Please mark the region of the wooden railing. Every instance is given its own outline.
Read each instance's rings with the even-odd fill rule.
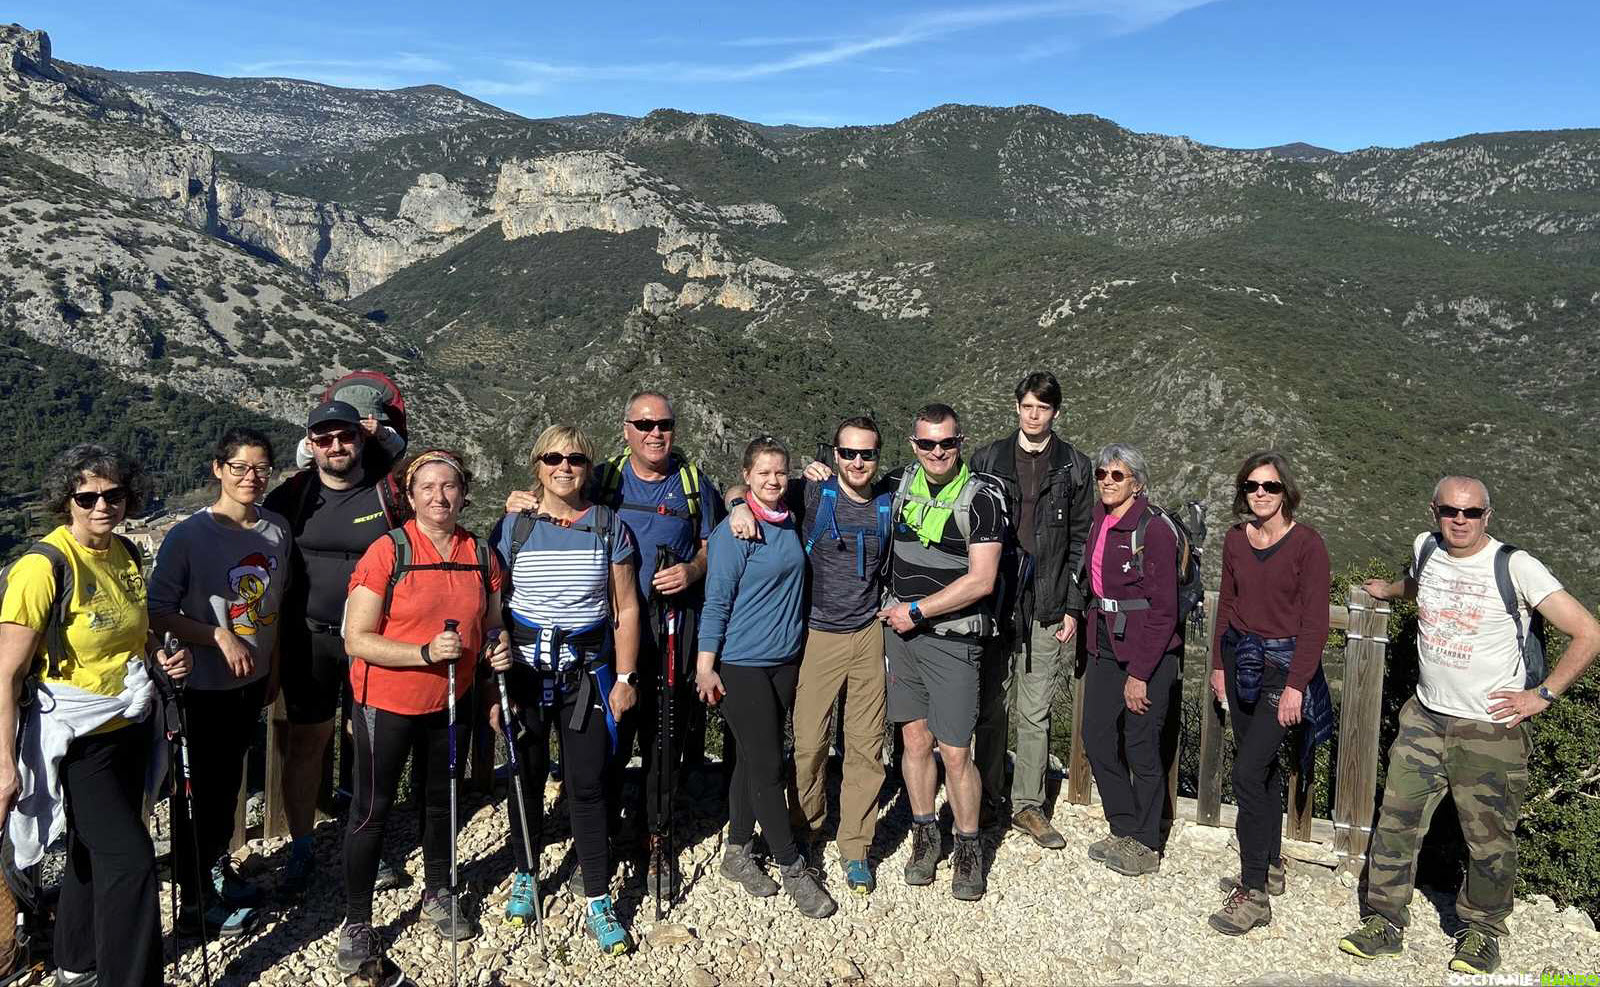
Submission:
[[[1295,840],[1331,843],[1341,865],[1359,866],[1365,857],[1375,807],[1379,732],[1390,607],[1357,587],[1351,589],[1346,605],[1329,607],[1330,628],[1346,633],[1345,656],[1338,708],[1337,760],[1332,767],[1332,819],[1314,818],[1310,804],[1315,779],[1302,776],[1298,758],[1290,758],[1285,836]],[[1175,813],[1204,826],[1232,826],[1234,818],[1233,806],[1222,803],[1222,748],[1227,713],[1213,698],[1209,686],[1211,642],[1215,633],[1217,593],[1207,592],[1203,638],[1191,632],[1187,641],[1184,676],[1201,678],[1198,772],[1195,799],[1181,798],[1178,793],[1178,755],[1169,769],[1169,799]],[[1092,780],[1082,737],[1084,679],[1081,672],[1074,678],[1072,740],[1064,793],[1070,803],[1089,804]]]

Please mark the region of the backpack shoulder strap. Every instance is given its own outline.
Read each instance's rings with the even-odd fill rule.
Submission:
[[[54,591],[42,636],[48,663],[48,675],[59,678],[61,658],[65,651],[66,641],[65,630],[75,586],[74,572],[64,552],[56,546],[41,540],[33,544],[9,565],[0,569],[0,596],[5,592],[5,585],[17,562],[28,555],[39,555],[47,560],[51,569]]]
[[[681,459],[678,473],[680,482],[686,502],[686,506],[690,520],[698,522],[701,510],[701,480],[699,468],[692,462],[686,459]]]
[[[1516,627],[1519,650],[1526,648],[1526,630],[1521,614],[1521,609],[1516,590],[1509,569],[1510,559],[1518,550],[1516,546],[1502,543],[1497,550],[1493,563],[1494,572],[1497,586],[1503,605],[1512,619]]]
[[[887,556],[889,541],[891,537],[893,521],[892,512],[892,495],[885,493],[875,497],[875,509],[880,550],[883,555]]]
[[[395,589],[400,580],[411,569],[413,552],[409,537],[403,527],[390,529],[385,535],[394,543],[395,556],[394,564],[385,589],[381,614],[384,621],[388,618]]]
[[[1438,549],[1440,544],[1440,536],[1436,533],[1430,532],[1421,545],[1416,558],[1412,576],[1413,581],[1420,581],[1421,574],[1428,561]]]
[[[806,554],[811,554],[816,543],[820,538],[823,531],[834,526],[837,508],[838,482],[836,477],[831,477],[820,486],[818,505],[804,547]]]
[[[1157,512],[1153,507],[1148,511],[1142,514],[1136,525],[1130,540],[1130,554],[1136,558],[1144,550],[1147,539],[1147,532],[1151,515]]]
[[[615,455],[601,464],[598,477],[598,502],[613,507],[620,502],[625,467],[630,453],[625,451]]]
[[[477,561],[483,593],[483,613],[487,614],[489,601],[491,593],[490,583],[491,563],[489,546],[484,540],[473,536]]]
[[[386,523],[393,529],[398,527],[403,523],[400,518],[398,501],[399,497],[398,485],[391,474],[386,474],[376,483],[374,488]]]
[[[508,555],[508,566],[514,571],[516,557],[531,536],[537,521],[537,517],[531,509],[519,512],[513,524],[510,548]]]

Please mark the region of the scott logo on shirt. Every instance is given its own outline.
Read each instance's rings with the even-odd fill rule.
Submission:
[[[351,523],[356,525],[366,523],[383,517],[383,511],[380,511],[370,514],[354,518]]]

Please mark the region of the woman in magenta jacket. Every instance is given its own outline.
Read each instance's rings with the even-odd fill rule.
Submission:
[[[1112,835],[1089,846],[1089,856],[1128,877],[1156,872],[1160,867],[1160,832],[1167,787],[1161,742],[1180,665],[1183,641],[1177,610],[1177,537],[1170,524],[1151,510],[1146,500],[1147,466],[1143,454],[1126,444],[1110,444],[1097,453],[1095,475],[1099,496],[1085,550],[1085,566],[1091,599],[1085,619],[1087,662],[1082,726],[1085,748]]]

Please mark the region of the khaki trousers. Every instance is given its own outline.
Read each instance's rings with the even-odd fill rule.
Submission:
[[[834,702],[841,689],[845,689],[844,716],[845,745],[837,838],[842,859],[866,859],[875,832],[879,796],[885,774],[882,758],[885,723],[885,676],[883,628],[876,620],[859,630],[847,634],[809,630],[800,669],[793,713],[796,792],[791,817],[798,835],[820,832],[827,814],[825,779],[833,722]]]

